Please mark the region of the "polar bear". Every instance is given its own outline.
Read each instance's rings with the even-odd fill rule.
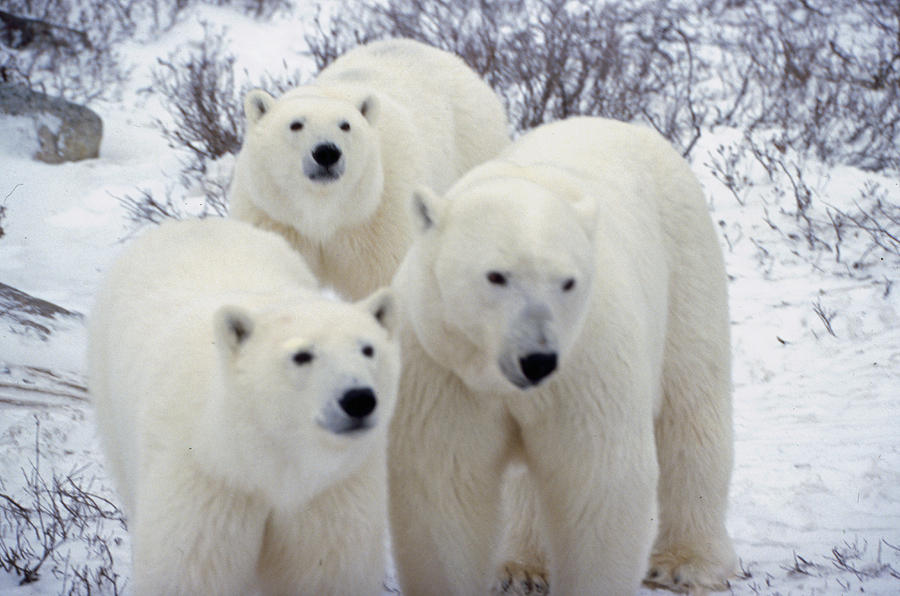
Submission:
[[[543,571],[512,560],[495,586],[498,555],[506,555],[500,520],[526,526],[511,534],[521,537],[536,532],[547,559],[550,592],[555,595],[635,594],[645,576],[655,584],[681,591],[720,588],[733,569],[736,558],[724,524],[733,453],[727,287],[721,251],[698,183],[684,160],[657,134],[642,127],[596,118],[574,118],[530,131],[497,158],[465,174],[442,198],[424,189],[415,194],[412,211],[419,231],[393,282],[404,312],[400,333],[404,361],[397,406],[389,434],[389,510],[397,570],[404,595],[526,592],[515,580],[530,578],[530,588],[546,589]],[[502,509],[504,473],[512,461],[524,467],[535,496],[538,525]]]
[[[355,305],[319,297],[313,276],[298,254],[279,236],[236,221],[221,219],[167,223],[137,239],[110,268],[89,322],[89,379],[105,454],[128,515],[133,545],[133,582],[135,594],[380,594],[385,566],[386,496],[385,439],[399,375],[399,352],[391,334],[395,318],[392,294],[384,289]]]
[[[244,97],[247,127],[243,146],[236,161],[230,193],[230,216],[282,234],[301,252],[319,280],[355,300],[389,283],[411,240],[412,232],[406,213],[406,204],[415,187],[423,184],[442,191],[467,170],[492,157],[509,144],[507,120],[499,97],[459,57],[412,40],[390,40],[371,43],[348,52],[322,71],[313,83],[296,88],[275,99],[263,90],[252,90]]]

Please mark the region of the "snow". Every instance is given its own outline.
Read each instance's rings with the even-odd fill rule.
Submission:
[[[734,147],[741,134],[723,128],[706,132],[692,154],[694,169],[704,183],[721,236],[729,271],[733,341],[736,451],[729,524],[745,575],[731,582],[733,594],[811,595],[848,593],[891,594],[900,592],[900,395],[900,295],[898,262],[868,251],[866,234],[845,234],[840,263],[832,251],[808,249],[790,212],[792,192],[747,161],[740,167],[752,183],[739,201],[710,171],[719,146]],[[235,71],[238,84],[287,71],[313,72],[301,35],[309,16],[257,21],[223,8],[204,7],[156,39],[123,45],[122,57],[133,69],[119,100],[92,104],[105,123],[100,158],[52,166],[31,160],[26,124],[19,119],[0,118],[0,205],[7,207],[0,239],[0,282],[78,313],[88,313],[101,273],[134,232],[117,198],[148,188],[161,195],[177,179],[184,156],[168,146],[152,121],[168,117],[148,86],[154,61],[202,34],[201,20],[227,28],[230,48],[238,58]],[[47,342],[31,334],[15,333],[0,315],[0,493],[19,494],[38,451],[43,477],[79,471],[97,493],[116,500],[103,469],[84,383],[84,322],[79,319],[56,320]],[[805,180],[816,191],[815,201],[851,211],[867,181],[878,185],[893,204],[900,204],[900,179],[849,168],[804,163]],[[73,574],[52,573],[47,563],[39,581],[19,587],[18,577],[0,572],[0,594],[59,594],[73,587]],[[108,538],[120,587],[126,586],[130,568],[127,531],[113,520],[93,532]],[[75,542],[68,568],[104,560]],[[860,270],[849,266],[859,258],[867,262]],[[385,593],[396,592],[390,577]],[[0,518],[0,533],[10,527]]]

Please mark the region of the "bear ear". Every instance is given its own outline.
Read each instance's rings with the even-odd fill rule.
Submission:
[[[393,335],[397,325],[398,319],[397,299],[390,287],[383,287],[375,291],[367,297],[357,302],[356,305],[371,314],[379,324],[387,330],[389,335]]]
[[[367,96],[357,105],[360,112],[370,125],[374,124],[378,118],[380,109],[380,100],[375,95],[371,94]]]
[[[261,89],[252,89],[245,95],[244,102],[244,111],[249,125],[255,125],[271,108],[275,100],[273,96]]]
[[[441,219],[443,214],[445,200],[437,195],[430,189],[426,187],[419,187],[413,194],[410,204],[412,217],[419,230],[423,232],[427,231],[439,225]]]
[[[216,342],[224,352],[232,354],[237,352],[253,332],[253,321],[248,312],[239,307],[227,305],[222,307],[216,312],[214,322],[215,326]]]

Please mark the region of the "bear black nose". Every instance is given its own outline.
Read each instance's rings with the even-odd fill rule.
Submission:
[[[370,415],[375,409],[377,402],[374,392],[369,387],[349,389],[345,392],[339,401],[340,408],[351,418],[360,419]]]
[[[312,156],[316,163],[326,168],[333,166],[340,159],[342,154],[340,149],[335,145],[331,143],[323,143],[316,146],[312,152]]]
[[[557,365],[557,353],[533,353],[519,359],[519,362],[521,370],[527,379],[535,386],[554,371]]]

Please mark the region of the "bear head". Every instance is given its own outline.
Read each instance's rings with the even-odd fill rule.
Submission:
[[[318,93],[313,86],[297,88],[278,99],[259,89],[248,92],[244,100],[247,127],[241,154],[252,189],[251,200],[272,219],[291,227],[313,240],[324,241],[339,229],[361,225],[377,210],[383,189],[384,179],[378,133],[372,126],[377,117],[379,103],[374,95],[364,95],[354,101]]]
[[[507,175],[506,169],[491,175],[489,165],[474,170],[441,198],[424,189],[417,192],[411,203],[420,231],[397,276],[397,286],[404,299],[404,307],[419,342],[435,361],[451,368],[472,391],[506,393],[536,387],[565,367],[569,352],[579,335],[591,298],[594,274],[593,200],[576,201],[558,195],[565,193],[558,187],[553,189],[526,178]],[[478,174],[487,167],[488,176]]]
[[[396,318],[393,294],[383,288],[355,305],[321,297],[305,298],[292,305],[267,308],[257,312],[226,304],[217,311],[214,322],[224,391],[217,426],[227,426],[220,430],[236,451],[225,464],[244,478],[237,480],[270,490],[272,501],[291,504],[307,498],[351,473],[364,464],[374,449],[384,449],[385,432],[393,411],[400,369],[399,349],[392,336]]]

